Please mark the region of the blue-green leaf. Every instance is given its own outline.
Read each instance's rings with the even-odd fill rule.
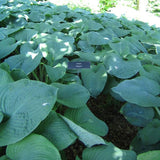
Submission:
[[[38,43],[41,43],[41,47],[40,48],[43,54],[44,51],[47,55],[49,60],[53,59],[56,60],[60,59],[65,55],[71,54],[73,52],[73,48],[74,38],[64,34],[65,33],[59,32],[55,32],[54,34],[50,35],[40,35],[37,40]]]
[[[0,68],[0,85],[3,85],[8,83],[13,82],[13,80],[9,73],[6,71]]]
[[[26,43],[27,44],[22,45],[21,48],[21,54],[15,55],[10,57],[6,59],[5,60],[5,61],[9,66],[11,70],[16,69],[21,69],[27,76],[30,73],[39,65],[42,58],[42,55],[40,50],[39,49],[39,48],[35,50],[33,50],[31,46]]]
[[[160,150],[153,150],[151,151],[147,151],[149,152],[142,153],[137,156],[137,160],[159,160],[160,156]]]
[[[94,46],[93,48],[87,41],[82,41],[82,40],[78,42],[77,45],[81,50],[82,52],[86,52],[90,53],[94,52],[95,48],[94,50]]]
[[[137,160],[137,157],[135,152],[134,151],[126,150],[122,150],[113,145],[113,144],[110,143],[106,145],[96,146],[91,148],[87,148],[83,151],[82,155],[82,159],[85,160]]]
[[[49,77],[52,82],[54,82],[60,79],[64,76],[66,72],[66,68],[65,67],[61,65],[57,65],[53,67],[49,66],[50,65],[45,65],[46,70]]]
[[[153,120],[145,127],[138,132],[138,134],[141,139],[143,143],[143,144],[148,145],[156,144],[156,143],[160,141],[160,133],[159,135],[160,131],[160,120],[156,119]]]
[[[55,146],[49,141],[44,137],[40,135],[34,134],[32,134],[22,140],[14,144],[9,145],[7,146],[7,150],[6,152],[8,157],[15,160],[35,160],[61,160],[61,157],[59,152]]]
[[[43,135],[45,137],[51,142],[59,149],[57,150],[62,150],[66,148],[74,142],[77,138],[77,136],[72,132],[68,126],[56,113],[57,112],[51,111],[47,118],[43,121],[41,123],[37,129],[36,128],[36,133]]]
[[[28,80],[20,80],[15,82],[14,82],[1,86],[0,87],[0,109],[2,113],[6,116],[6,120],[2,123],[0,125],[0,146],[3,146],[14,143],[22,139],[28,135],[39,125],[41,121],[45,119],[53,107],[55,103],[57,94],[57,88],[45,84],[41,82]]]
[[[135,104],[145,107],[156,107],[160,106],[160,97],[157,96],[160,94],[160,86],[156,81],[149,79],[145,77],[137,77],[137,78],[129,80],[125,80],[120,83],[115,87],[112,88],[112,91],[118,94],[124,99],[129,102]]]
[[[160,67],[158,66],[153,65],[149,64],[147,64],[142,66],[144,67],[139,71],[141,72],[139,72],[141,76],[144,76],[150,79],[157,81],[159,84],[160,82]]]
[[[133,76],[141,69],[141,65],[140,61],[136,59],[124,60],[120,55],[112,53],[112,54],[105,56],[104,61],[104,63],[106,67],[108,73],[117,77],[118,78],[124,79],[129,78]]]
[[[88,147],[95,146],[93,145],[105,144],[105,141],[100,137],[94,134],[89,132],[73,122],[67,118],[63,116],[61,116],[62,118],[70,128],[78,137],[81,142],[82,142]]]
[[[2,39],[4,40],[0,41],[0,49],[1,47],[0,52],[0,59],[1,59],[7,56],[11,53],[16,49],[18,44],[15,42],[15,39],[10,37],[11,38]]]
[[[34,36],[35,38],[35,36],[38,32],[36,30],[32,29],[24,29],[20,31],[15,34],[15,39],[19,41],[30,41]]]
[[[62,104],[72,108],[78,108],[84,106],[87,102],[90,97],[90,95],[87,89],[81,85],[79,84],[68,84],[68,85],[57,83],[53,83],[52,85],[58,88],[59,88],[57,96],[57,101]]]
[[[103,64],[99,64],[96,66],[92,66],[92,68],[90,69],[83,69],[81,72],[82,80],[84,85],[89,91],[91,95],[91,96],[96,97],[101,93],[105,86],[107,79],[107,75],[106,70]]]
[[[108,39],[110,38],[101,35],[100,33],[96,32],[89,32],[87,33],[80,38],[83,40],[87,40],[87,43],[91,45],[103,45],[108,44],[110,40]]]
[[[126,104],[122,106],[121,111],[121,112],[129,122],[133,125],[140,127],[144,127],[150,122],[151,122],[154,116],[154,112],[153,108],[148,108],[139,106],[134,104],[128,103],[126,103]]]
[[[0,123],[1,123],[4,117],[3,113],[0,111]]]
[[[29,15],[29,19],[34,22],[41,22],[45,20],[45,14],[40,11],[37,10],[33,11],[35,10],[31,11],[31,13]]]
[[[105,136],[108,132],[108,128],[106,124],[95,116],[89,109],[86,105],[85,106],[77,109],[68,109],[66,110],[64,115],[75,123],[77,124],[88,131],[92,133],[96,134],[100,136]]]

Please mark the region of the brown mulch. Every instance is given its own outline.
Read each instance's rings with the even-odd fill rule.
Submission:
[[[108,134],[104,137],[103,137],[106,141],[111,142],[116,146],[121,149],[129,149],[130,144],[133,139],[136,135],[138,130],[138,128],[133,126],[129,123],[119,111],[123,103],[117,102],[110,97],[103,95],[101,95],[96,98],[97,99],[91,98],[90,99],[87,104],[90,109],[94,115],[98,118],[102,120],[108,125],[109,129],[109,130]],[[66,159],[69,160],[75,160],[76,155],[77,155],[81,158],[83,150],[85,147],[81,142],[77,140],[76,143],[75,143],[66,149],[64,150],[66,155]]]

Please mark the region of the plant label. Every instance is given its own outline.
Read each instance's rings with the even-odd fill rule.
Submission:
[[[68,69],[79,69],[90,68],[90,62],[68,62]]]

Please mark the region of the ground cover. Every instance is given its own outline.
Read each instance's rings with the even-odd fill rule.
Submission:
[[[160,110],[160,29],[142,22],[134,20],[130,21],[123,17],[119,18],[112,14],[106,13],[101,13],[95,14],[82,9],[71,10],[66,6],[57,6],[47,2],[24,1],[20,0],[16,1],[10,1],[6,0],[0,3],[0,81],[0,159],[25,160],[31,159],[57,160],[64,159],[101,160],[134,160],[159,159],[160,145]],[[90,62],[90,68],[72,69],[67,67],[69,62]]]

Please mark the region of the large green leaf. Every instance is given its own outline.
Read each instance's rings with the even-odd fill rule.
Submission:
[[[51,111],[47,118],[43,121],[41,123],[37,129],[36,128],[36,133],[40,134],[47,138],[51,142],[59,149],[57,150],[62,150],[66,148],[74,142],[77,138],[77,137],[70,129],[66,123],[55,113],[57,112]]]
[[[29,79],[23,70],[19,69],[15,69],[11,71],[11,75],[14,81],[16,81],[22,79]]]
[[[141,76],[144,76],[150,79],[152,79],[158,82],[159,84],[160,82],[160,67],[158,66],[153,65],[149,64],[145,64],[147,65],[143,65],[143,68],[139,71],[141,72],[139,72]]]
[[[28,80],[20,80],[15,82],[14,82],[1,86],[0,87],[0,110],[1,110],[5,117],[5,121],[2,121],[4,122],[0,124],[0,146],[3,146],[14,143],[22,139],[32,132],[39,124],[41,121],[45,119],[53,107],[56,100],[57,92],[57,88],[45,84],[41,82],[34,81]]]
[[[141,139],[143,143],[143,144],[148,145],[156,144],[156,143],[160,141],[160,133],[159,135],[160,131],[160,120],[156,119],[154,119],[154,120],[147,125],[147,126],[140,130],[138,134],[139,134],[139,136]]]
[[[34,134],[32,134],[22,140],[14,144],[7,146],[7,150],[6,152],[8,157],[15,160],[51,160],[61,160],[61,158],[60,154],[55,146],[49,141],[44,137],[40,135]]]
[[[104,63],[106,67],[108,73],[117,77],[123,79],[129,78],[133,76],[141,69],[141,65],[140,61],[136,59],[124,60],[120,55],[112,53],[112,54],[105,56],[104,61]]]
[[[153,108],[148,108],[139,106],[134,104],[128,103],[126,103],[126,104],[122,106],[121,111],[121,112],[131,124],[137,126],[142,127],[146,126],[149,122],[151,122],[154,116],[154,112]]]
[[[147,51],[141,43],[134,37],[126,37],[123,39],[119,39],[119,41],[114,41],[110,43],[109,44],[112,49],[119,54],[123,55],[132,54],[136,54],[140,52],[141,51],[145,53],[147,53]]]
[[[160,94],[160,86],[156,81],[149,79],[145,77],[137,77],[137,78],[129,80],[125,80],[120,83],[115,87],[112,88],[112,91],[118,94],[124,99],[129,102],[135,104],[145,107],[156,107],[160,106],[160,97],[157,96]]]
[[[87,89],[81,85],[79,84],[68,84],[68,85],[57,83],[53,83],[52,85],[58,88],[59,88],[57,95],[57,101],[62,104],[72,108],[78,108],[84,106],[87,102],[90,97],[90,95]]]
[[[0,123],[1,123],[4,117],[3,113],[0,111]]]
[[[45,20],[45,14],[40,11],[36,10],[35,10],[31,11],[31,13],[29,15],[29,19],[34,22],[41,22]]]
[[[0,79],[0,85],[3,85],[8,83],[13,82],[13,80],[9,73],[4,70],[0,68],[0,76],[1,74]]]
[[[83,52],[89,52],[90,53],[94,52],[95,48],[94,50],[94,46],[93,48],[87,41],[84,41],[80,40],[77,44],[77,45],[81,50]]]
[[[74,122],[63,116],[61,116],[62,118],[71,129],[78,137],[81,142],[82,142],[88,147],[95,146],[93,145],[105,144],[105,141],[100,137],[90,132],[89,132],[78,125],[74,123]]]
[[[101,29],[105,29],[104,28],[101,24],[96,22],[97,21],[91,20],[87,20],[83,23],[85,24],[84,29],[86,31],[97,31]]]
[[[155,65],[153,64],[158,65],[160,66],[160,54],[153,54],[141,53],[137,56],[138,58],[139,59],[140,59],[143,64],[150,64]]]
[[[7,30],[8,29],[1,27],[0,30],[0,40],[2,40],[6,38],[7,36],[7,32],[6,34]]]
[[[26,73],[24,74],[28,74],[27,75],[33,71],[39,64],[42,58],[42,55],[40,50],[39,49],[39,48],[35,50],[31,48],[33,48],[33,47],[27,43],[21,46],[21,54],[15,55],[10,57],[6,59],[5,60],[5,61],[9,66],[11,70],[16,69],[20,69]]]
[[[91,45],[104,45],[109,43],[109,38],[104,36],[97,32],[92,32],[94,31],[90,32],[89,32],[85,34],[80,37],[82,41],[83,40],[87,40],[87,43]]]
[[[2,21],[9,16],[9,12],[7,11],[3,12],[0,12],[0,23]],[[3,3],[3,2],[2,1],[2,3]]]
[[[30,41],[34,36],[35,38],[35,36],[37,33],[37,31],[33,29],[24,29],[20,31],[15,34],[15,39],[19,41]]]
[[[1,41],[0,42],[0,49],[1,47],[0,52],[0,59],[1,59],[7,56],[11,53],[16,49],[18,44],[15,42],[15,39],[10,37],[11,38],[7,38]]]
[[[46,34],[39,35],[39,37],[37,39],[37,43],[40,43],[40,48],[42,52],[43,54],[43,52],[47,54],[49,61],[51,59],[57,60],[60,59],[65,55],[71,54],[73,52],[73,48],[74,38],[70,36],[63,34],[65,33],[60,32],[56,32],[50,35],[44,35]]]
[[[82,159],[85,160],[137,160],[137,158],[135,157],[137,157],[135,152],[133,151],[126,150],[122,150],[113,145],[113,144],[110,143],[106,145],[96,146],[91,148],[87,148],[83,151],[82,155]]]
[[[101,93],[105,86],[107,79],[107,75],[106,70],[103,64],[99,64],[96,66],[92,66],[92,68],[90,69],[83,69],[81,72],[82,80],[84,85],[89,91],[91,95],[91,96],[96,97]]]
[[[66,84],[76,83],[81,85],[82,84],[81,80],[79,76],[74,74],[66,73],[63,78],[64,79],[62,79],[65,84],[68,83]]]
[[[150,151],[140,154],[137,156],[137,160],[159,160],[160,158],[160,150],[153,150],[155,151]]]
[[[0,2],[0,5],[2,5],[6,4],[8,0],[4,0]]]
[[[0,30],[0,40],[3,40],[4,39],[9,35],[15,32],[16,32],[21,29],[21,27],[7,28],[5,28],[1,27]]]
[[[0,160],[10,160],[12,159],[8,158],[5,154],[4,156],[0,157]]]
[[[63,66],[59,64],[53,67],[49,66],[50,65],[45,65],[46,70],[49,77],[52,82],[54,82],[60,79],[64,76],[66,72],[66,68]]]
[[[68,118],[78,125],[90,132],[96,134],[100,136],[105,136],[108,132],[108,128],[106,124],[101,120],[96,117],[89,109],[86,105],[85,106],[77,109],[67,109],[64,114],[66,118],[67,117]]]
[[[42,55],[40,53],[36,52],[29,52],[27,55],[21,54],[13,56],[10,57],[5,60],[5,62],[9,65],[11,70],[16,69],[22,69],[20,70],[24,71],[24,73],[28,75],[30,73],[38,66],[42,57]]]
[[[93,62],[99,62],[100,60],[100,56],[98,56],[94,53],[86,52],[80,52],[76,51],[78,52],[73,52],[80,57],[82,59],[86,61]]]
[[[144,144],[139,136],[139,134],[136,135],[136,136],[132,141],[130,145],[130,149],[133,150],[138,154],[146,152],[153,150],[159,150],[160,146],[160,142],[157,143],[152,145],[146,145]]]

